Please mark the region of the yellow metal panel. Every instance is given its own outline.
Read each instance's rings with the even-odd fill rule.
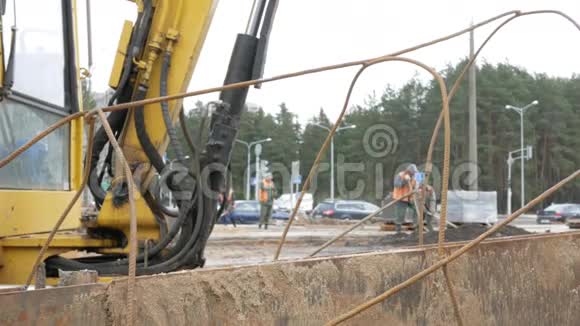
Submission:
[[[110,247],[115,245],[115,241],[108,239],[96,239],[83,236],[76,232],[58,233],[51,242],[50,247],[55,248],[70,248],[69,250],[76,248],[81,248],[94,247],[92,248]],[[37,248],[36,252],[43,246],[47,239],[48,234],[36,234],[34,235],[16,236],[4,238],[0,240],[0,245],[3,247],[28,247]]]
[[[110,76],[109,82],[109,86],[116,89],[119,83],[122,71],[124,61],[127,53],[127,49],[130,39],[133,25],[131,21],[125,21],[122,30],[119,41],[118,46]]]
[[[59,217],[74,195],[74,192],[62,191],[43,191],[23,190],[17,191],[0,189],[0,237],[30,233],[50,231]],[[80,209],[80,201],[78,201],[69,214],[60,229],[69,229],[79,227]]]
[[[84,122],[82,119],[78,119],[71,122],[70,127],[70,175],[70,189],[75,191],[78,190],[82,182],[83,158],[83,130]],[[71,5],[72,7],[74,43],[75,48],[74,52],[76,67],[72,67],[76,73],[77,82],[76,83],[78,86],[76,90],[77,101],[80,111],[84,110],[83,105],[80,75],[80,63],[77,21],[77,11],[76,0],[74,0]]]
[[[35,261],[41,246],[43,245],[47,238],[47,234],[12,237],[0,239],[0,259],[3,263],[0,267],[0,284],[24,284],[29,273]],[[58,233],[52,241],[51,245],[44,256],[46,258],[51,256],[68,252],[76,248],[99,247],[113,246],[113,241],[104,239],[91,239],[74,232],[67,233]],[[46,282],[50,284],[56,284],[57,279],[53,279]],[[72,256],[80,257],[78,252]],[[71,258],[71,255],[64,255]]]
[[[100,211],[97,223],[99,227],[103,227],[115,229],[123,231],[128,238],[130,234],[129,226],[130,227],[129,203],[127,202],[122,205],[117,207],[112,204],[112,198],[110,192],[106,198]],[[159,238],[159,226],[152,213],[142,196],[137,191],[135,200],[137,220],[138,222],[138,232],[137,236],[138,240],[144,240],[148,239],[153,240]],[[127,253],[128,246],[122,250]]]
[[[31,271],[33,265],[38,254],[38,249],[15,247],[5,247],[3,250],[3,254],[4,266],[0,267],[0,284],[24,284]],[[46,256],[50,256],[58,254],[68,250],[48,248]]]

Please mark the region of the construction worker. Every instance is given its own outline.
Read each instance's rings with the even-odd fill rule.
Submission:
[[[432,232],[433,230],[432,222],[433,216],[436,212],[436,195],[434,190],[432,186],[428,185],[425,188],[425,203],[424,201],[425,209],[425,224],[428,230],[428,231]]]
[[[260,192],[260,217],[259,228],[261,228],[263,224],[266,230],[268,227],[268,225],[272,215],[272,211],[274,198],[275,194],[275,186],[273,180],[272,174],[267,174],[262,182]]]
[[[221,214],[220,218],[224,218],[231,214],[233,212],[234,208],[235,199],[234,198],[234,191],[232,187],[230,187],[229,191],[226,193],[220,193],[219,196],[219,203],[224,206],[223,207],[222,216]],[[234,227],[237,227],[235,220],[235,219],[231,218],[230,221]]]
[[[410,210],[413,219],[413,223],[416,227],[416,216],[414,204],[415,194],[404,196],[416,188],[416,184],[415,175],[418,171],[415,164],[410,164],[407,168],[396,175],[394,181],[394,187],[392,196],[394,200],[402,199],[395,204],[395,227],[396,233],[401,233],[403,223],[408,210]]]

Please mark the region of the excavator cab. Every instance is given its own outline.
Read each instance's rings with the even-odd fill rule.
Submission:
[[[0,157],[4,157],[53,123],[65,116],[80,110],[79,103],[77,70],[71,2],[59,0],[36,1],[32,0],[19,0],[14,8],[15,2],[4,2],[2,21],[2,70],[1,81],[2,89],[0,105]],[[72,126],[67,125],[51,134],[33,146],[10,164],[0,170],[0,185],[2,189],[67,192],[74,189],[70,174],[75,170],[71,166],[73,155],[71,146]],[[2,236],[15,231],[7,231],[2,225]],[[15,232],[29,232],[22,229]],[[78,160],[75,165],[80,167]]]

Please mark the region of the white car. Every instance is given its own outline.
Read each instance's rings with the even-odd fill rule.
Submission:
[[[295,204],[300,194],[301,193],[297,193],[293,194],[286,193],[281,195],[280,197],[274,200],[274,208],[279,211],[285,211],[289,212],[293,210]],[[299,209],[300,212],[307,212],[313,210],[313,196],[309,193],[305,193]]]

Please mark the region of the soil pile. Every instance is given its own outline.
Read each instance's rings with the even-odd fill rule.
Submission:
[[[450,228],[446,230],[445,235],[446,242],[466,241],[474,239],[483,233],[487,231],[490,227],[478,224],[465,224],[454,228]],[[415,231],[411,233],[391,234],[386,234],[384,238],[374,239],[369,240],[365,245],[378,246],[410,246],[418,244],[418,235]],[[498,231],[490,236],[491,238],[530,234],[530,232],[518,227],[507,225],[502,228]],[[438,231],[424,233],[424,244],[435,244],[438,240]],[[346,246],[357,246],[353,241],[347,241]]]

